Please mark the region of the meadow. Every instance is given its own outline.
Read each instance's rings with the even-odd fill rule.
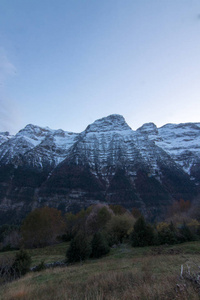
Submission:
[[[39,272],[30,272],[19,279],[8,283],[0,287],[0,299],[3,300],[48,300],[62,299],[67,300],[112,300],[121,299],[125,300],[134,299],[191,299],[200,299],[200,287],[198,276],[200,261],[200,242],[196,241],[170,246],[158,246],[134,248],[127,244],[122,244],[116,248],[112,248],[109,254],[99,259],[89,259],[84,262],[43,270]],[[40,248],[28,250],[32,259],[32,266],[37,265],[43,261],[46,263],[65,260],[65,255],[70,243],[62,243],[56,245]],[[0,259],[4,256],[12,257],[16,252],[0,252]]]

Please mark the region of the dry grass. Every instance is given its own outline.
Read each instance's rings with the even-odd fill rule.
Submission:
[[[45,261],[45,263],[49,263],[57,261],[60,261],[65,259],[66,250],[69,245],[69,243],[61,243],[59,244],[53,245],[42,248],[28,249],[27,250],[30,255],[31,255],[32,261],[32,266],[34,266],[38,264],[42,261]],[[10,251],[6,252],[0,252],[0,262],[2,258],[6,256],[12,258],[14,257],[17,252],[18,251]]]
[[[185,300],[188,299],[195,300],[200,298],[194,290],[192,286],[187,286],[187,290],[182,282],[183,289],[181,290],[177,289],[176,282],[178,282],[177,276],[167,276],[166,278],[156,279],[151,272],[138,273],[133,271],[128,271],[122,272],[112,271],[110,272],[104,272],[100,274],[92,275],[84,282],[73,283],[65,279],[56,280],[52,282],[52,280],[47,280],[41,283],[27,284],[27,280],[23,280],[19,283],[9,287],[6,289],[2,300],[13,300],[17,299],[24,300],[34,300],[39,299],[44,300],[48,299],[55,300],[53,299],[74,300],[114,300],[121,299],[125,300],[134,299],[164,299],[168,300],[175,299]]]
[[[24,300],[60,300],[114,300],[121,299],[125,300],[144,299],[156,299],[170,300],[174,299],[187,300],[193,300],[200,299],[198,292],[195,287],[190,281],[180,280],[180,268],[182,264],[186,264],[193,262],[200,265],[200,260],[198,251],[187,251],[190,247],[187,243],[184,250],[183,245],[181,253],[169,254],[152,255],[151,249],[138,249],[138,255],[137,250],[132,248],[123,246],[113,251],[110,255],[98,260],[90,260],[82,264],[77,264],[62,268],[57,268],[29,274],[19,280],[9,283],[5,286],[3,286],[0,295],[0,300],[13,300],[17,299]],[[200,248],[200,243],[195,246],[197,250]],[[141,254],[145,251],[145,256]]]

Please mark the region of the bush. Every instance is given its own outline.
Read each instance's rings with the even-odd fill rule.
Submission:
[[[92,250],[91,257],[98,258],[108,253],[109,253],[110,249],[107,241],[105,237],[102,233],[99,232],[94,234],[91,244]]]
[[[91,246],[87,236],[82,232],[79,232],[72,240],[66,254],[67,260],[67,262],[71,263],[85,260],[90,256],[91,252]]]
[[[10,281],[14,279],[15,277],[15,275],[13,271],[12,266],[14,261],[14,257],[10,257],[10,255],[2,255],[4,256],[0,256],[0,285],[5,284],[5,283]]]
[[[19,227],[15,225],[3,225],[1,226],[0,227],[0,251],[7,251],[17,249],[19,249],[20,242],[21,236],[20,237]]]
[[[147,224],[143,216],[139,217],[134,226],[134,229],[131,235],[131,240],[133,248],[134,247],[142,247],[151,245],[155,244],[155,237],[153,229],[150,224]]]
[[[180,235],[178,237],[179,241],[181,242],[194,241],[196,239],[194,234],[193,234],[188,226],[184,223],[180,229],[179,231]]]
[[[158,244],[162,245],[163,244],[176,244],[177,242],[177,231],[175,227],[172,222],[169,224],[165,222],[162,222],[157,225],[157,232]]]
[[[16,254],[14,262],[12,266],[12,268],[15,274],[19,275],[17,276],[20,277],[21,275],[25,275],[30,269],[31,262],[31,258],[27,251],[23,250],[21,250]]]
[[[173,231],[172,232],[168,226],[167,228],[163,228],[162,230],[158,232],[158,242],[161,246],[163,244],[168,244],[170,245],[178,243],[177,242],[176,235]]]
[[[45,269],[46,269],[46,267],[44,261],[41,261],[40,264],[35,267],[34,267],[33,271],[35,272],[39,272]]]

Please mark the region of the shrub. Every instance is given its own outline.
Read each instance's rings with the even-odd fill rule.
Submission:
[[[184,223],[181,227],[179,231],[180,234],[178,238],[180,242],[194,241],[195,240],[195,236],[191,231],[189,227]]]
[[[162,222],[157,225],[157,232],[158,244],[162,245],[163,244],[173,244],[177,243],[177,234],[176,229],[172,222],[170,224],[163,222]]]
[[[33,268],[35,269],[32,271],[37,272],[38,272],[43,270],[47,268],[46,267],[44,261],[41,261],[40,264]]]
[[[2,255],[4,256],[0,256],[0,285],[12,280],[15,276],[14,272],[13,271],[12,266],[14,261],[14,257],[12,257],[9,255]]]
[[[2,251],[7,251],[15,249],[19,249],[20,242],[21,236],[20,237],[19,227],[15,225],[4,225],[0,226],[0,247]]]
[[[169,227],[165,228],[161,229],[163,230],[158,231],[158,243],[162,245],[163,244],[173,244],[177,243],[176,234],[172,231],[171,231]]]
[[[91,257],[98,258],[108,253],[109,253],[110,249],[107,241],[104,235],[100,232],[96,233],[95,233],[92,240],[91,245],[92,248]]]
[[[16,274],[20,277],[21,275],[25,275],[30,269],[31,262],[31,258],[27,251],[23,250],[21,250],[16,254],[12,268],[15,273]]]
[[[91,252],[91,246],[88,238],[83,232],[79,232],[71,241],[69,248],[67,251],[66,255],[67,259],[67,262],[71,263],[85,260],[90,256]]]

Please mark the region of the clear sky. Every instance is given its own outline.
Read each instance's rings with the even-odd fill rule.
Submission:
[[[159,127],[167,123],[200,122],[200,0],[0,0],[0,131],[9,131],[14,134],[29,123],[41,126],[47,126],[53,129],[61,128],[68,131],[79,132],[83,131],[87,125],[98,119],[114,113],[122,114],[132,129],[136,129],[146,122],[153,122]]]

